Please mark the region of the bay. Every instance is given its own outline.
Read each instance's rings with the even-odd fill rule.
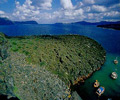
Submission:
[[[87,79],[83,85],[78,87],[78,92],[83,98],[83,100],[88,100],[89,97],[89,100],[97,100],[101,98],[96,97],[95,90],[93,87],[93,84],[95,80],[97,80],[99,81],[101,85],[105,87],[105,92],[102,96],[102,97],[106,97],[106,99],[103,100],[107,100],[108,97],[112,98],[120,98],[120,90],[119,92],[120,86],[120,31],[118,30],[109,29],[99,28],[94,25],[87,25],[69,24],[59,24],[61,25],[56,24],[46,25],[48,24],[44,25],[1,25],[0,28],[0,32],[2,32],[9,36],[17,36],[36,35],[60,35],[73,34],[77,34],[86,36],[91,38],[95,40],[104,47],[107,53],[106,61],[104,65],[100,68],[102,69],[96,72],[88,79]],[[110,78],[110,74],[114,71],[116,71],[118,75],[118,79],[117,80],[113,80]],[[114,65],[113,60],[116,59],[116,56],[119,62],[119,64],[118,65]]]

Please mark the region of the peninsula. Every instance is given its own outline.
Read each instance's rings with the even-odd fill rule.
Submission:
[[[99,69],[104,64],[105,60],[106,53],[103,47],[95,41],[87,37],[78,35],[68,35],[52,36],[48,35],[36,36],[32,36],[10,37],[6,36],[2,33],[0,33],[0,73],[0,94],[9,96],[7,98],[16,97],[20,100],[58,100],[62,99],[67,100],[81,100],[80,96],[73,90],[72,90],[71,86],[73,86],[79,83],[80,82],[82,82],[87,78],[95,71]]]

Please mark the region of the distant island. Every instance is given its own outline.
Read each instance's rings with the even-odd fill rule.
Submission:
[[[77,22],[67,23],[55,23],[55,25],[59,25],[68,24],[73,24],[86,25],[101,25],[114,24],[120,24],[120,21],[113,22],[107,21],[94,22],[81,21]]]
[[[39,24],[35,21],[14,21],[15,24]]]
[[[84,25],[96,25],[98,27],[109,28],[113,29],[120,30],[120,21],[112,22],[108,21],[94,22],[78,21],[80,22],[66,23],[56,23],[53,25],[62,25],[67,24],[71,24],[75,25],[73,24]],[[21,24],[39,24],[35,21],[12,21],[7,18],[4,18],[0,17],[0,25],[14,25],[18,24],[16,25]]]
[[[55,25],[62,25],[67,24],[71,24],[75,25],[73,24],[82,25],[96,25],[97,27],[108,28],[119,30],[120,30],[120,21],[112,22],[107,21],[95,22],[90,22],[82,21],[78,21],[80,22],[67,23],[55,23]]]
[[[39,24],[35,21],[12,21],[7,18],[4,18],[0,17],[0,25],[9,25],[22,24]]]
[[[108,28],[113,29],[120,30],[120,24],[107,24],[105,25],[97,25],[97,27]]]
[[[1,18],[0,16],[0,25],[13,25],[15,23],[7,18]]]
[[[107,21],[95,22],[91,22],[81,21],[79,22],[75,22],[71,24],[75,24],[86,25],[107,25],[110,24],[108,25],[113,24],[120,24],[120,21],[113,22]]]

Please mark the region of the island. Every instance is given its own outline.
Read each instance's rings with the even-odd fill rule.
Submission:
[[[62,25],[71,24],[75,25],[73,24],[77,25],[75,24],[80,25],[94,25],[98,27],[106,28],[117,29],[115,30],[120,30],[120,21],[113,22],[107,21],[93,22],[79,21],[79,22],[65,23],[56,23],[52,25],[60,25],[61,26]],[[26,25],[31,24],[37,25],[38,23],[37,22],[32,20],[30,21],[12,21],[7,18],[3,17],[0,17],[0,25],[15,25],[28,24]]]
[[[14,21],[14,24],[39,24],[35,21]]]
[[[13,25],[15,23],[7,18],[4,18],[0,17],[0,25]]]
[[[111,21],[107,21],[95,22],[91,22],[82,21],[78,22],[71,23],[73,24],[86,25],[96,25],[97,27],[106,28],[118,30],[120,30],[120,21],[113,22]]]
[[[120,30],[120,24],[106,24],[104,25],[97,25],[97,27],[106,28],[113,29]]]
[[[39,24],[35,21],[12,21],[5,17],[0,17],[0,25],[10,25],[23,24]]]
[[[82,100],[82,99],[73,88],[76,84],[83,82],[89,77],[96,71],[100,69],[103,64],[104,64],[105,60],[106,53],[103,47],[94,40],[84,36],[78,35],[59,35],[61,36],[52,35],[29,36],[9,37],[2,33],[0,33],[0,86],[0,93],[1,95],[5,95],[9,98],[16,98],[19,100],[58,100],[62,99],[67,100]]]

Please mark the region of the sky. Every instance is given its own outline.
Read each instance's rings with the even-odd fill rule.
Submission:
[[[105,21],[120,21],[120,0],[0,0],[0,17],[6,17],[10,19],[10,20],[19,21],[23,21],[34,20],[41,24],[45,24],[60,23],[68,23],[82,21],[94,22]]]

